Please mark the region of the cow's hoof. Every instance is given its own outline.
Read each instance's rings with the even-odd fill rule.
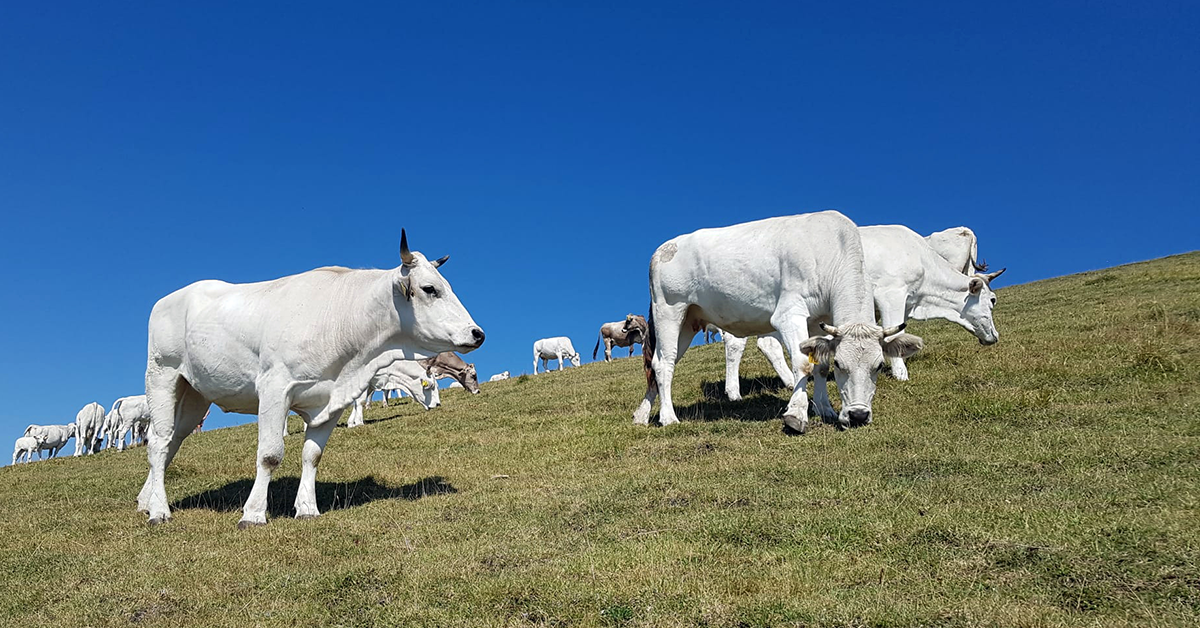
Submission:
[[[247,520],[244,519],[239,522],[237,526],[239,530],[245,530],[250,528],[255,527],[265,526],[267,522],[263,521],[262,522]]]
[[[794,435],[802,435],[806,433],[807,425],[807,420],[790,415],[784,415],[783,420],[783,428],[785,434]]]
[[[307,513],[303,514],[297,514],[294,519],[301,520],[309,520],[316,519],[321,515],[317,514],[312,514]]]

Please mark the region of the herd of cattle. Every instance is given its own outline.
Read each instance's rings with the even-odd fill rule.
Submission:
[[[410,247],[402,229],[399,267],[388,270],[355,270],[330,266],[266,282],[239,285],[212,280],[193,283],[157,301],[150,315],[145,395],[120,398],[107,413],[99,403],[88,404],[70,425],[29,426],[17,443],[13,461],[49,450],[52,457],[74,437],[76,457],[109,446],[146,443],[150,469],[137,503],[154,524],[170,519],[163,476],[185,437],[198,430],[213,403],[227,412],[258,414],[257,473],[238,527],[265,524],[269,479],[283,459],[287,415],[294,411],[305,423],[301,478],[294,506],[298,519],[318,516],[314,478],[329,434],[348,407],[350,428],[363,424],[363,407],[377,389],[387,399],[403,391],[428,410],[441,404],[437,378],[448,377],[471,393],[480,393],[476,369],[457,355],[479,348],[486,337],[438,270],[450,256],[431,261]],[[634,424],[648,425],[654,400],[661,396],[659,422],[665,426],[678,422],[670,393],[675,366],[698,332],[721,333],[726,353],[726,396],[740,399],[738,368],[749,336],[758,336],[757,345],[792,393],[782,418],[786,432],[804,433],[808,419],[807,381],[812,378],[814,414],[843,428],[870,423],[877,376],[888,366],[896,380],[909,379],[904,359],[923,348],[923,340],[903,331],[907,320],[942,318],[960,324],[987,346],[1000,338],[991,315],[997,299],[989,284],[1004,271],[989,273],[978,257],[976,236],[962,226],[923,237],[902,225],[861,227],[834,210],[701,230],[671,239],[657,248],[649,262],[651,306],[647,317],[633,314],[601,326],[592,359],[603,344],[605,361],[612,361],[612,348],[642,344],[647,392],[633,414]],[[567,337],[553,337],[533,343],[534,374],[549,361],[580,366],[580,356]],[[843,403],[840,412],[833,408],[825,383],[832,374]],[[509,379],[508,370],[487,381]]]

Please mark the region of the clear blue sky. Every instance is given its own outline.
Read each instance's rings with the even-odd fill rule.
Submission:
[[[400,227],[407,228],[413,247],[431,256],[453,255],[444,272],[489,338],[472,356],[482,375],[531,370],[531,343],[540,336],[569,335],[589,360],[599,324],[647,308],[647,259],[659,242],[684,232],[776,215],[836,207],[860,224],[903,223],[923,233],[966,223],[978,232],[984,259],[1010,270],[1001,283],[1010,284],[1191,250],[1200,246],[1200,5],[1193,2],[870,3],[593,3],[573,8],[552,2],[405,3],[9,3],[0,20],[0,198],[3,305],[0,309],[0,433],[14,439],[27,423],[69,423],[82,405],[143,391],[147,313],[158,298],[197,279],[255,282],[332,264],[354,267],[395,267]],[[215,426],[253,420],[218,416]]]

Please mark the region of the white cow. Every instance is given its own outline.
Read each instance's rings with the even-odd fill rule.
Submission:
[[[539,361],[543,370],[549,372],[548,361],[553,360],[558,360],[558,370],[562,370],[565,365],[564,358],[568,359],[572,365],[578,367],[580,363],[580,356],[574,349],[570,339],[566,337],[554,337],[537,340],[533,346],[534,374],[538,373]]]
[[[103,435],[101,431],[104,423],[105,413],[103,406],[96,402],[88,404],[78,412],[75,423],[75,437],[76,441],[74,456],[78,457],[85,454],[91,454],[97,452]]]
[[[379,371],[372,379],[370,385],[356,401],[347,423],[347,427],[357,427],[363,425],[363,410],[374,390],[383,390],[384,400],[386,406],[388,394],[394,390],[404,390],[427,410],[440,405],[440,397],[436,383],[429,375],[426,368],[416,361],[400,360]]]
[[[865,277],[862,242],[855,224],[835,210],[811,214],[773,218],[716,229],[704,229],[670,240],[656,249],[650,264],[651,334],[644,348],[649,389],[633,416],[635,424],[648,424],[655,396],[662,395],[660,421],[664,426],[678,422],[672,403],[671,386],[675,364],[687,349],[693,336],[711,323],[736,336],[760,335],[778,331],[793,358],[795,387],[783,417],[786,427],[803,434],[807,426],[807,394],[808,358],[838,364],[835,374],[844,405],[837,421],[841,427],[870,422],[876,378],[886,355],[910,355],[921,348],[921,338],[875,325]],[[811,337],[817,324],[829,337]]]
[[[922,320],[941,318],[955,322],[972,332],[984,345],[993,344],[1000,338],[991,315],[997,299],[989,283],[1005,270],[987,274],[961,274],[951,260],[972,260],[976,252],[975,234],[962,227],[940,232],[934,236],[953,232],[962,236],[956,239],[942,238],[943,248],[940,253],[932,249],[929,238],[923,238],[906,227],[895,225],[859,227],[864,247],[867,277],[872,286],[872,297],[884,328],[899,325],[911,319]],[[726,336],[726,395],[731,400],[740,399],[739,381],[739,365],[747,340]],[[786,385],[792,386],[792,376],[781,345],[776,335],[758,337],[758,346]],[[892,373],[897,380],[908,380],[908,373],[902,357],[890,357]],[[818,380],[814,397],[820,395],[822,389]],[[819,368],[814,378],[821,379]],[[960,250],[950,249],[951,242]]]
[[[139,432],[143,436],[151,418],[145,395],[134,395],[117,399],[106,416],[105,425],[109,446],[115,446],[120,451],[125,450],[125,439],[127,435],[132,435],[130,445],[137,445]]]
[[[12,464],[16,464],[23,458],[25,462],[32,462],[32,456],[36,453],[40,461],[41,455],[38,441],[34,437],[28,436],[23,436],[16,439],[13,453]]]
[[[506,370],[504,372],[497,374],[491,376],[488,381],[490,382],[501,381],[505,380],[510,379],[510,372]]]
[[[977,237],[970,228],[959,226],[934,233],[924,238],[931,248],[947,261],[961,274],[968,275],[978,271],[987,271],[986,265],[979,263]]]
[[[165,472],[184,438],[190,434],[213,402],[227,412],[258,413],[257,475],[243,510],[239,528],[266,524],[267,496],[271,473],[282,463],[287,415],[291,409],[306,422],[301,475],[295,505],[297,519],[319,516],[314,481],[324,446],[345,409],[361,396],[378,370],[398,360],[425,359],[443,351],[469,352],[481,346],[485,336],[437,269],[449,256],[430,262],[422,254],[410,251],[402,230],[400,267],[388,270],[354,270],[338,267],[327,267],[260,283],[236,284],[210,280],[194,283],[159,300],[150,314],[146,392],[152,416],[148,450],[150,471],[138,498],[138,509],[149,514],[150,523],[161,523],[171,518],[164,484]]]
[[[53,458],[64,449],[68,441],[75,436],[75,424],[40,426],[32,425],[27,428],[24,435],[33,438],[38,442],[39,454],[40,459],[40,451],[49,451],[49,457]]]

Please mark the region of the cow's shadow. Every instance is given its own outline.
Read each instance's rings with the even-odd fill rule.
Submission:
[[[725,395],[725,380],[706,381],[701,384],[703,400],[686,406],[676,406],[676,414],[681,420],[702,421],[711,421],[731,419],[745,421],[765,421],[778,420],[787,405],[787,397],[779,395],[789,391],[778,376],[765,376],[754,378],[740,378],[740,389],[742,393],[742,399],[738,401],[729,401]]]
[[[317,505],[322,512],[357,507],[374,501],[390,499],[412,501],[435,495],[457,493],[457,489],[440,476],[426,477],[409,484],[394,486],[382,484],[372,475],[358,480],[343,482],[316,482]],[[170,506],[173,510],[186,509],[201,509],[222,512],[240,511],[249,495],[254,479],[243,479],[229,483],[224,486],[180,499]],[[268,514],[274,518],[294,515],[294,502],[298,491],[299,477],[284,477],[272,480],[268,493]]]

